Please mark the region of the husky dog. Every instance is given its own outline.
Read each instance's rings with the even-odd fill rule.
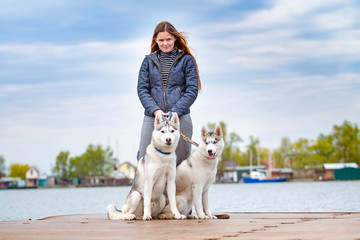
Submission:
[[[218,159],[221,155],[224,147],[223,135],[220,126],[217,126],[215,132],[208,132],[205,127],[202,127],[201,132],[202,141],[200,143],[199,148],[190,155],[188,159],[184,160],[177,168],[176,181],[176,197],[177,207],[181,214],[188,215],[192,209],[193,204],[194,204],[197,217],[193,213],[192,217],[202,219],[217,218],[213,216],[209,208],[208,197],[208,193],[210,186],[214,181],[216,176],[217,170]],[[167,205],[163,212],[159,217],[162,219],[173,217],[168,206]]]
[[[150,220],[157,217],[163,210],[166,204],[166,201],[164,193],[166,189],[171,211],[176,219],[186,219],[185,215],[181,215],[177,209],[175,196],[176,156],[175,151],[177,147],[180,135],[179,127],[180,124],[178,116],[175,112],[170,120],[159,115],[155,117],[153,134],[151,142],[147,148],[145,156],[140,159],[138,163],[132,188],[127,198],[126,202],[121,211],[117,210],[113,204],[107,207],[108,218],[111,220],[120,220],[118,219],[130,220],[137,219]]]

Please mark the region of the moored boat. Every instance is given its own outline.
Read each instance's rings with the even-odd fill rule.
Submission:
[[[271,178],[267,177],[264,173],[255,171],[251,171],[249,177],[246,177],[246,176],[242,178],[244,183],[260,183],[277,182],[283,182],[287,181],[287,178],[283,177],[277,178]]]

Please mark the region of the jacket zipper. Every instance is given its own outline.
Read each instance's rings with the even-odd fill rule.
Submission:
[[[170,73],[171,70],[176,61],[180,59],[184,54],[184,52],[182,52],[181,55],[176,58],[173,62],[170,68],[168,76],[166,80],[166,84],[164,89],[163,87],[163,98],[164,102],[165,112],[168,112],[166,100],[166,93],[167,83]],[[160,72],[161,80],[162,81],[161,67],[155,62],[156,61],[149,57],[147,58],[151,59],[158,68]]]

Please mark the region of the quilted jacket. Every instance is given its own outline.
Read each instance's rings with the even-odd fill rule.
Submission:
[[[161,67],[156,52],[145,56],[139,72],[137,90],[139,98],[145,110],[144,114],[148,116],[153,116],[153,111],[160,109],[165,112],[171,111],[175,112],[180,116],[190,113],[190,107],[197,97],[198,91],[198,77],[196,69],[196,65],[193,57],[180,50],[176,54],[174,62],[170,70],[166,86],[166,88],[163,88],[161,74]]]

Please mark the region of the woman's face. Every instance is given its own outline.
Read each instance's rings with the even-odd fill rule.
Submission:
[[[162,32],[159,32],[156,37],[156,43],[157,43],[160,50],[164,52],[169,52],[173,50],[176,39],[174,36],[166,31]]]

